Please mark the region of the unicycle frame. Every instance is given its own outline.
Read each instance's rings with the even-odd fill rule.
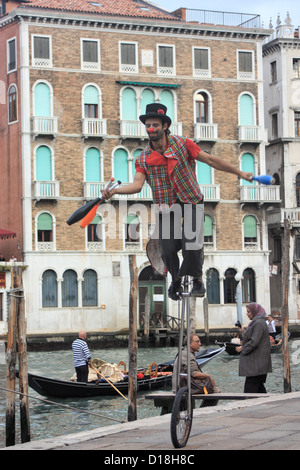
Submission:
[[[178,348],[178,361],[176,383],[176,394],[173,407],[171,421],[171,436],[174,447],[182,447],[186,445],[189,436],[192,423],[193,410],[192,409],[191,387],[190,358],[190,295],[189,288],[190,282],[188,276],[184,276],[181,306],[181,318]],[[175,424],[179,417],[173,414],[178,413],[177,406],[174,406],[177,402],[176,397],[181,396],[184,388],[187,389],[187,409],[186,426],[188,426],[185,439],[181,443],[176,434]],[[186,331],[187,363],[187,387],[181,387],[180,384],[182,357],[182,352],[185,322],[186,320]]]

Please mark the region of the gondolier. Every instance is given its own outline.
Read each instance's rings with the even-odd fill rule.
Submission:
[[[88,383],[88,377],[89,365],[92,366],[91,355],[88,346],[86,342],[86,331],[80,331],[76,340],[72,344],[73,353],[74,365],[76,372],[77,378],[77,382],[83,382]]]
[[[107,199],[115,194],[133,194],[141,191],[145,181],[149,184],[152,190],[153,200],[158,210],[158,232],[161,248],[161,256],[167,270],[171,274],[172,280],[168,293],[169,297],[174,300],[180,300],[182,288],[180,279],[186,275],[193,276],[193,285],[191,296],[205,296],[205,289],[202,277],[204,216],[203,197],[195,173],[195,160],[205,163],[216,169],[237,175],[242,178],[251,181],[252,173],[243,172],[227,162],[205,152],[188,138],[171,135],[169,129],[172,121],[168,115],[166,106],[159,103],[153,103],[146,106],[146,113],[138,118],[145,124],[149,139],[149,144],[136,159],[135,165],[136,171],[133,183],[110,191],[105,189],[102,196]],[[180,267],[178,254],[182,249],[183,261]],[[150,250],[147,250],[148,258]]]

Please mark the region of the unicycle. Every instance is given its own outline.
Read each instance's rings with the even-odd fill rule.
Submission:
[[[184,447],[188,440],[191,430],[192,425],[193,413],[191,394],[190,358],[190,299],[189,284],[190,284],[188,276],[185,276],[183,284],[181,320],[178,349],[178,362],[176,382],[176,395],[172,409],[170,430],[172,443],[175,448]],[[182,357],[182,349],[184,330],[184,324],[186,318],[187,340],[187,386],[180,387],[180,376]]]

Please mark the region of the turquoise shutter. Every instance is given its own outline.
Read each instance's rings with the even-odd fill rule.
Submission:
[[[241,96],[240,101],[240,125],[245,126],[252,126],[254,125],[253,118],[253,99],[250,95],[246,94],[245,94]]]
[[[160,95],[160,102],[166,106],[167,108],[167,114],[171,119],[173,123],[174,120],[174,112],[173,95],[170,91],[166,90],[163,90]]]
[[[41,146],[37,148],[36,155],[36,181],[50,181],[52,180],[51,157],[51,152],[49,148],[45,146]]]
[[[211,171],[211,167],[208,165],[202,162],[197,162],[197,175],[198,183],[201,184],[212,184]]]
[[[142,93],[140,108],[140,112],[141,114],[145,114],[146,112],[146,108],[147,104],[155,103],[155,100],[154,93],[152,90],[148,89],[144,89]]]
[[[122,149],[117,149],[114,154],[114,176],[115,180],[119,180],[123,183],[129,182],[128,181],[128,156],[126,150]]]
[[[250,172],[254,174],[252,175],[255,175],[255,170],[254,157],[253,155],[249,153],[245,153],[242,157],[242,171],[246,172]],[[242,181],[242,185],[254,185],[255,181],[251,182],[251,183],[245,180],[240,180]]]
[[[252,238],[256,239],[257,237],[257,227],[256,218],[253,216],[249,216],[251,215],[244,217],[244,238]]]
[[[86,159],[85,163],[86,167],[85,169],[86,171],[86,182],[100,182],[101,180],[100,158],[100,153],[98,149],[94,148],[89,148],[86,153]]]
[[[136,95],[135,91],[131,88],[126,88],[123,90],[122,97],[122,115],[121,119],[124,120],[137,120],[136,99]]]
[[[52,230],[52,217],[51,215],[46,213],[43,213],[39,215],[38,220],[38,230]]]
[[[35,106],[34,115],[36,116],[40,116],[47,117],[51,116],[50,107],[50,90],[48,85],[44,83],[38,83],[35,87]]]

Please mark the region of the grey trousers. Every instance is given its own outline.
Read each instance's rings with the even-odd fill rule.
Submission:
[[[185,204],[178,200],[170,209],[168,213],[159,214],[159,235],[162,251],[162,258],[168,270],[172,277],[173,282],[182,276],[189,275],[195,278],[201,278],[204,256],[203,251],[204,229],[204,206],[203,202],[196,204]],[[181,266],[178,253],[182,249],[183,260]]]

